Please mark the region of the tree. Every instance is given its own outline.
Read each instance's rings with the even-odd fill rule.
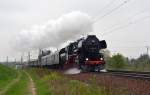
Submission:
[[[108,63],[107,63],[109,68],[116,69],[121,69],[125,68],[126,64],[125,58],[120,54],[119,53],[117,54],[112,56],[108,61]]]

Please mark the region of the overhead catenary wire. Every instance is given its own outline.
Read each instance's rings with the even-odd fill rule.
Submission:
[[[129,41],[114,40],[109,40],[111,39],[107,40],[107,43],[114,44],[112,45],[117,45],[117,47],[119,43],[123,43],[125,45],[130,46],[128,45],[132,46],[130,45],[136,45],[140,43],[143,43],[141,45],[145,46],[145,44],[150,44],[150,41],[141,41],[143,40],[139,41],[141,40],[135,41],[131,40]]]
[[[99,14],[104,10],[113,4],[116,0],[113,0],[111,1],[98,11],[98,15]]]
[[[105,35],[110,34],[108,33],[116,32],[116,30],[122,29],[128,27],[130,25],[135,24],[146,19],[149,19],[150,17],[150,16],[145,16],[139,19],[137,19],[133,21],[131,21],[124,25],[118,27],[106,33],[105,34]],[[118,48],[122,50],[122,49],[125,50],[130,51],[128,50],[132,51],[136,49],[134,48],[141,49],[139,48],[144,48],[144,44],[143,46],[131,47],[122,46],[124,47],[118,47],[118,46],[114,48]],[[136,17],[136,16],[141,14],[142,13],[143,13],[149,9],[150,8],[146,9],[145,9],[141,11],[136,13],[132,16],[126,19],[131,19]],[[139,41],[141,42],[150,43],[150,41]],[[129,41],[130,43],[134,41]],[[117,24],[113,25],[113,26],[117,26],[115,25]],[[118,22],[117,25],[119,25]],[[114,41],[113,40],[113,42],[114,42]],[[135,44],[135,41],[134,42]],[[136,40],[136,42],[137,42],[137,41]],[[103,35],[104,35],[104,34],[103,34]]]
[[[97,21],[102,19],[106,16],[111,14],[113,12],[121,7],[130,1],[132,0],[125,0],[124,2],[120,4],[116,7],[111,10],[102,16],[95,19],[94,22],[98,22]],[[110,32],[114,30],[121,29],[121,28],[129,26],[129,25],[137,23],[139,21],[132,21],[134,22],[129,22],[128,24],[120,26],[116,28],[111,30]],[[141,11],[136,13],[132,16],[126,19],[131,19],[135,17],[135,16],[144,12],[150,8],[146,9],[145,9]],[[110,33],[107,33],[109,32],[105,33],[102,35],[102,36]],[[149,18],[150,17],[145,17],[141,19]],[[111,27],[118,25],[118,23],[114,25]],[[113,4],[112,0],[107,6],[112,2]]]
[[[120,47],[116,46],[111,47],[110,51],[115,50],[116,52],[121,50],[122,52],[126,52],[125,51],[129,52],[130,50],[130,53],[133,52],[137,51],[136,52],[138,51],[136,50],[144,50],[143,52],[145,52],[145,50],[144,51],[145,48],[144,44],[143,46],[124,46]],[[124,51],[122,51],[122,50],[123,50]],[[140,52],[141,51],[139,51],[139,52]]]
[[[119,30],[125,28],[129,26],[137,23],[146,19],[149,19],[150,17],[150,16],[146,16],[144,17],[134,21],[130,21],[130,22],[126,24],[115,28],[101,35],[103,36],[107,35],[111,33],[116,32],[116,30]]]
[[[145,46],[143,45],[139,46],[111,46],[114,48],[126,49],[130,49],[139,48],[145,48]]]
[[[150,8],[145,8],[147,9],[144,9],[140,11],[136,12],[136,13],[129,17],[124,20],[123,20],[118,23],[112,25],[112,27],[111,25],[109,29],[111,28],[112,29],[117,26],[121,24],[122,24],[123,21],[131,20],[137,16],[140,15],[145,12],[150,10]],[[103,30],[105,31],[109,30],[108,29],[109,28],[105,29]],[[120,22],[121,22],[121,23],[120,24]]]
[[[100,17],[98,16],[95,20],[94,18],[94,23],[95,23],[100,20],[109,15],[113,12],[120,8],[126,4],[130,1],[132,0],[126,0],[124,1],[120,4],[111,10],[107,12],[107,13]]]
[[[111,40],[111,42],[115,42],[116,43],[121,42],[134,43],[140,43],[138,42],[146,43],[150,43],[150,41],[122,41],[118,40],[120,41],[116,40]]]
[[[125,28],[129,26],[130,25],[132,25],[144,20],[150,18],[150,16],[146,16],[139,19],[136,19],[135,19],[138,14],[139,15],[147,10],[147,8],[145,11],[145,9],[141,11],[136,13],[130,17],[126,18],[128,19],[126,20],[134,18],[134,19],[136,20],[125,22],[125,24],[118,27],[115,26],[120,24],[118,24],[118,23],[114,25],[113,26],[117,27],[109,31],[105,34],[104,35],[108,34],[111,33],[113,32],[111,31],[113,31]],[[102,16],[95,19],[95,22],[99,22],[98,21],[103,19],[105,17],[109,15],[113,12],[121,7],[127,3],[126,1],[125,3],[123,2],[125,4],[120,4],[122,5],[118,6],[115,8],[111,10]],[[131,49],[134,48],[132,49],[136,48],[140,48],[138,47],[128,47],[125,49],[129,49],[129,48]],[[142,48],[145,46],[140,46]],[[148,41],[143,41],[146,42],[150,42]],[[131,0],[127,1],[129,2]],[[108,33],[108,32],[109,32],[110,33]],[[120,47],[119,46],[119,48],[120,48]]]

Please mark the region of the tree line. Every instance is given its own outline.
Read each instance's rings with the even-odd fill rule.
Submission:
[[[108,69],[123,70],[127,70],[142,71],[150,71],[150,59],[149,55],[145,54],[141,54],[138,58],[130,58],[126,57],[119,53],[115,54],[111,56],[109,51],[107,50],[103,51],[104,53],[104,55],[106,63],[106,68]]]

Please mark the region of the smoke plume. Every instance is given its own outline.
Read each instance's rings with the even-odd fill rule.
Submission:
[[[50,47],[57,47],[57,48],[64,43],[69,40],[73,40],[80,37],[81,35],[85,35],[90,32],[92,31],[92,26],[93,22],[91,18],[91,17],[84,13],[79,12],[77,11],[78,12],[73,12],[66,14],[55,20],[50,20],[46,23],[42,25],[38,25],[33,27],[29,30],[24,30],[20,32],[17,36],[16,43],[16,47],[21,50],[36,49]]]

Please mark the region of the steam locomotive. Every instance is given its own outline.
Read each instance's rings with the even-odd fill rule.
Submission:
[[[43,52],[40,55],[39,53],[38,61],[34,63],[34,62],[31,64],[29,65],[36,66],[41,66],[52,67],[62,69],[73,67],[77,67],[83,71],[99,71],[105,68],[105,63],[103,55],[100,51],[102,49],[108,48],[105,40],[101,40],[101,41],[94,35],[89,35],[85,38],[82,38],[72,43],[71,43],[67,46],[61,49],[56,51],[57,52],[51,53],[50,51],[46,52],[41,51]]]

